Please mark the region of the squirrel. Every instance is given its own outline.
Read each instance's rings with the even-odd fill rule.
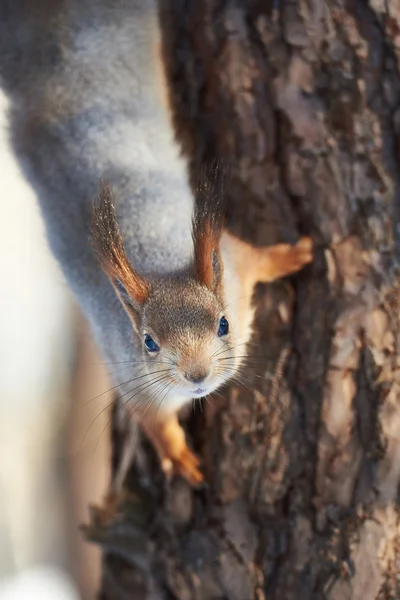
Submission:
[[[97,342],[108,364],[112,379],[131,419],[137,419],[153,444],[167,473],[179,473],[195,486],[203,480],[198,459],[190,449],[176,414],[185,404],[209,394],[230,380],[239,369],[251,332],[253,318],[252,293],[256,282],[269,282],[295,272],[312,260],[312,241],[306,237],[293,246],[284,243],[258,249],[230,234],[223,226],[223,176],[218,168],[200,181],[195,201],[189,182],[187,162],[175,138],[168,102],[168,86],[164,73],[156,0],[40,0],[36,2],[0,0],[0,83],[10,101],[10,138],[24,174],[36,192],[50,247],[93,330]],[[98,194],[100,180],[107,182]]]

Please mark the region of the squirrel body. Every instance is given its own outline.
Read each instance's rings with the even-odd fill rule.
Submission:
[[[213,197],[206,199],[208,213],[194,215],[195,203],[188,179],[187,166],[174,136],[168,105],[168,96],[160,53],[160,33],[155,0],[39,0],[32,5],[28,0],[0,0],[0,83],[11,101],[10,128],[12,143],[25,174],[37,193],[50,245],[84,313],[89,320],[128,413],[139,418],[157,450],[165,470],[175,469],[194,483],[201,481],[197,459],[188,447],[175,413],[186,403],[211,392],[235,375],[251,334],[253,311],[251,304],[252,289],[257,281],[270,281],[296,271],[311,260],[311,241],[304,237],[295,247],[284,244],[259,250],[227,233],[213,213]],[[93,199],[98,193],[101,179],[110,184],[103,187],[93,213]],[[207,188],[202,193],[213,196]]]

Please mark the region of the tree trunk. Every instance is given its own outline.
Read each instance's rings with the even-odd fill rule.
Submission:
[[[257,289],[258,314],[251,366],[242,376],[243,387],[232,387],[186,419],[188,439],[202,460],[207,487],[194,492],[181,479],[166,485],[150,446],[143,442],[127,483],[132,495],[119,510],[119,519],[101,528],[101,514],[97,513],[87,535],[105,546],[102,599],[144,598],[170,600],[369,600],[399,598],[400,523],[397,505],[400,470],[400,381],[398,373],[399,313],[397,267],[400,166],[398,146],[400,127],[400,11],[393,0],[312,1],[161,0],[161,19],[175,125],[195,171],[211,155],[233,164],[233,190],[229,199],[229,227],[237,234],[259,245],[295,240],[299,234],[312,236],[316,247],[314,264],[292,278]],[[116,461],[122,438],[114,438]]]

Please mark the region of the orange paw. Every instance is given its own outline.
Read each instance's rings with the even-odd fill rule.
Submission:
[[[312,241],[309,237],[304,237],[299,240],[297,244],[293,246],[288,244],[280,244],[268,248],[265,252],[265,256],[267,260],[265,267],[267,272],[271,274],[270,280],[281,278],[298,271],[311,261],[313,257],[312,250]]]
[[[172,475],[177,474],[183,477],[195,488],[203,482],[203,476],[199,468],[200,462],[196,455],[191,451],[187,445],[185,445],[179,455],[170,457],[164,456],[161,462],[164,473],[170,478]]]
[[[184,432],[178,421],[176,413],[168,415],[162,415],[155,421],[146,420],[142,422],[142,426],[157,452],[161,463],[162,468],[167,477],[171,477],[175,474],[182,475],[192,486],[196,486],[203,482],[203,477],[199,469],[199,460],[195,454],[189,448],[186,441]]]
[[[294,272],[301,269],[304,266],[312,261],[313,257],[313,253],[312,251],[313,247],[312,240],[308,237],[304,237],[299,240],[297,244],[289,249],[288,254],[288,260],[287,264],[290,269]]]

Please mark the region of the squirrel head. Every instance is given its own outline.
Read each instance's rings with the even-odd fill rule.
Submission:
[[[230,379],[238,367],[235,352],[237,344],[234,334],[234,324],[225,310],[223,290],[223,267],[219,246],[223,225],[222,191],[203,180],[198,187],[192,226],[193,248],[193,260],[184,273],[173,273],[151,280],[144,277],[128,262],[115,214],[112,192],[109,186],[104,185],[94,207],[92,235],[96,252],[102,268],[110,280],[129,317],[142,345],[144,363],[157,381],[159,373],[167,391],[165,401],[170,397],[200,398],[212,392]]]

